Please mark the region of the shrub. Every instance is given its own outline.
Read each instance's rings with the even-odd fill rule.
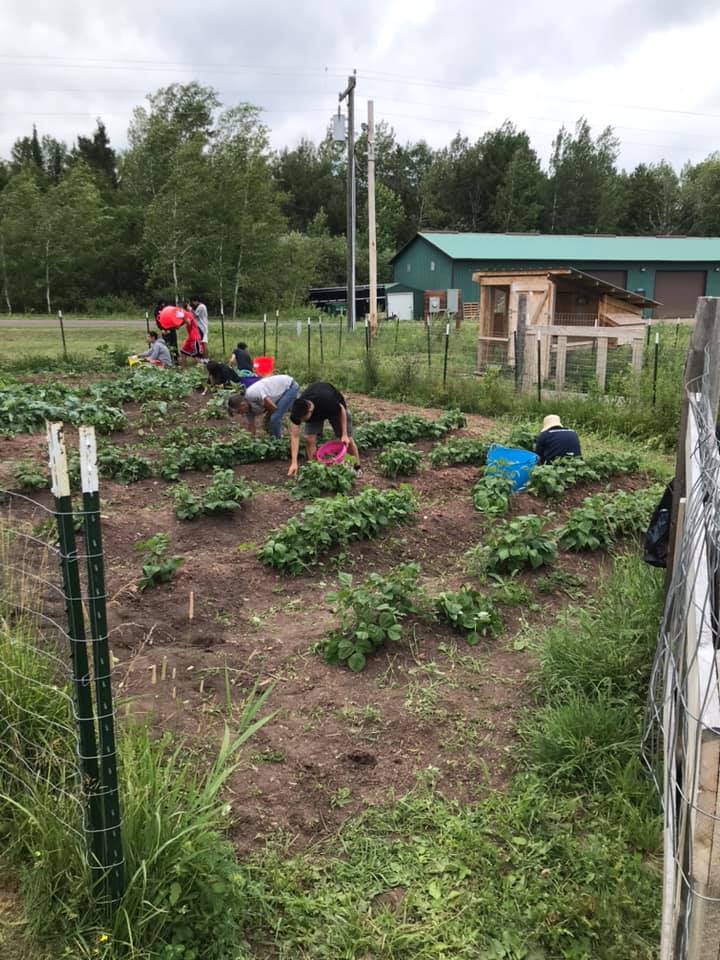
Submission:
[[[15,465],[14,473],[15,481],[20,489],[31,490],[50,487],[50,479],[47,471],[38,464],[32,461],[22,461]]]
[[[388,445],[378,456],[378,463],[381,473],[388,478],[395,478],[400,475],[406,475],[415,474],[422,459],[422,453],[403,441],[398,441]]]
[[[334,546],[346,544],[355,540],[375,537],[386,527],[405,522],[417,511],[416,496],[408,485],[396,490],[382,491],[369,487],[353,499],[340,495],[331,499],[319,500],[305,508],[299,516],[294,518],[269,536],[260,552],[262,562],[288,573],[299,574]]]
[[[494,637],[499,633],[503,626],[501,617],[492,600],[471,587],[464,585],[456,592],[443,592],[435,600],[435,607],[437,618],[448,622],[456,629],[466,633],[466,641],[472,645],[477,644],[481,637]]]
[[[389,641],[398,641],[402,635],[402,619],[414,609],[418,588],[419,564],[407,564],[397,568],[390,575],[371,574],[361,585],[353,586],[353,577],[345,572],[339,575],[340,586],[337,590],[327,594],[327,599],[335,603],[341,618],[341,626],[322,643],[321,647],[326,661],[332,664],[343,662],[353,671],[358,672],[365,667],[368,656]]]

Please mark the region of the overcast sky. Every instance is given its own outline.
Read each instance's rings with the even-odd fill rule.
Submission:
[[[560,123],[572,126],[579,115],[586,114],[596,132],[611,123],[622,142],[621,164],[627,167],[664,158],[676,165],[699,160],[720,147],[720,71],[717,66],[720,8],[717,0],[543,0],[503,0],[366,0],[362,3],[276,0],[203,0],[102,0],[0,0],[0,156],[7,157],[15,138],[30,133],[32,126],[69,142],[94,128],[96,116],[103,117],[115,147],[123,147],[132,109],[151,91],[169,83],[195,80],[216,87],[226,106],[245,100],[263,108],[274,146],[295,145],[302,136],[321,139],[349,72],[358,69],[357,112],[364,120],[367,98],[375,99],[376,120],[387,119],[401,141],[424,138],[433,146],[445,145],[459,129],[473,140],[508,117],[527,131],[544,160]]]

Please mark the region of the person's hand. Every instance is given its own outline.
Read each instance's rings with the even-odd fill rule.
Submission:
[[[298,464],[292,462],[288,470],[288,477],[293,477],[297,474],[298,470]]]
[[[345,432],[341,437],[340,439],[342,444],[346,445],[344,446],[349,446],[349,436]]]

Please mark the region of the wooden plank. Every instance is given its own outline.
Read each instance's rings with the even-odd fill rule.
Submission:
[[[563,390],[565,385],[567,350],[567,337],[560,335],[557,339],[556,364],[556,390]]]
[[[597,344],[596,371],[596,377],[601,390],[604,392],[606,388],[607,372],[608,339],[598,339]]]
[[[692,958],[694,950],[698,960],[716,960],[720,941],[720,839],[720,825],[717,818],[720,807],[720,737],[713,733],[706,732],[700,747],[700,774],[692,853],[693,857],[691,879],[696,895],[694,900],[688,944],[688,957]]]
[[[621,342],[631,342],[640,334],[644,335],[645,327],[624,326],[620,327],[606,327],[592,326],[585,324],[581,325],[563,324],[553,324],[551,325],[540,325],[534,328],[544,334],[561,335],[572,337],[587,337],[595,339],[612,339]]]

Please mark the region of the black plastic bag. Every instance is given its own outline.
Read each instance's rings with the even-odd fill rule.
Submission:
[[[644,538],[644,545],[645,549],[643,557],[644,561],[653,566],[665,568],[667,564],[667,557],[669,542],[670,521],[673,492],[673,480],[667,486],[660,501],[654,511]]]

